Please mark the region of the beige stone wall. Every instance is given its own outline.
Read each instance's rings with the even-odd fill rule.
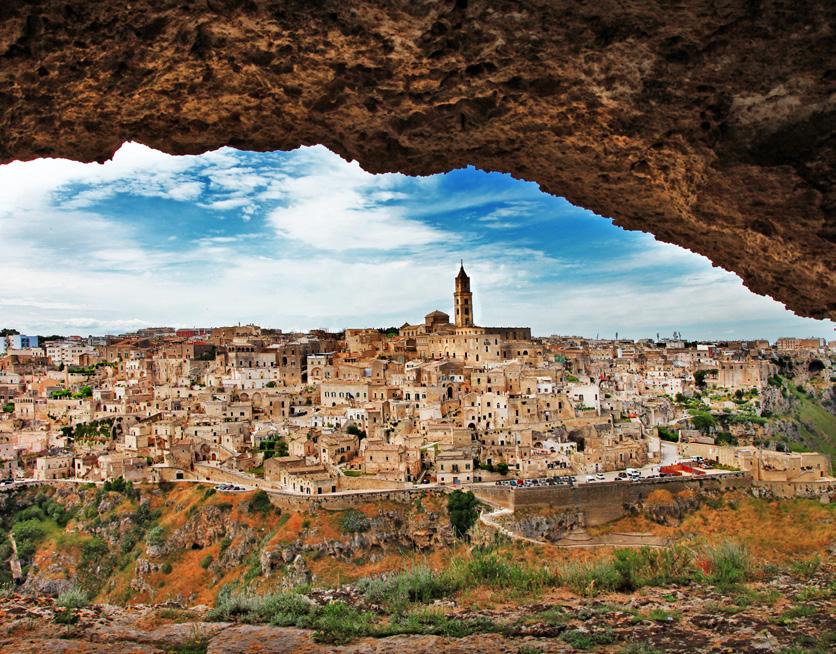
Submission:
[[[594,526],[613,521],[625,516],[625,507],[643,500],[649,493],[660,487],[675,493],[688,489],[725,491],[737,489],[749,489],[752,484],[751,477],[744,473],[729,473],[705,477],[673,478],[655,479],[638,482],[602,482],[578,485],[574,487],[561,486],[514,489],[510,490],[513,509],[541,506],[547,506],[554,510],[579,510],[585,513],[587,526]],[[478,488],[478,493],[483,493],[482,488]]]

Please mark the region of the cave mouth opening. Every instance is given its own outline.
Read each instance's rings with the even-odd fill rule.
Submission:
[[[777,303],[747,291],[736,276],[713,267],[708,259],[640,232],[623,230],[610,221],[513,176],[469,167],[419,178],[397,173],[374,174],[318,145],[289,151],[251,152],[226,147],[199,155],[174,156],[129,141],[102,165],[49,158],[0,166],[0,220],[7,238],[2,245],[6,278],[27,280],[7,302],[13,320],[42,333],[118,333],[158,324],[185,326],[251,322],[299,330],[322,326],[336,329],[367,324],[395,327],[435,309],[450,312],[450,277],[463,258],[474,284],[476,317],[487,324],[532,325],[535,334],[574,333],[589,336],[641,338],[682,333],[689,339],[776,337],[790,333],[825,333],[827,323],[795,317]]]

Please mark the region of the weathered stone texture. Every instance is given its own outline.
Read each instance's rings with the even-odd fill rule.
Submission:
[[[688,2],[536,0],[351,0],[135,0],[129,3],[88,0],[6,0],[0,4],[0,161],[48,156],[103,161],[126,139],[174,153],[197,153],[223,145],[254,150],[289,149],[318,142],[372,170],[424,175],[469,165],[539,182],[542,188],[607,217],[626,228],[644,230],[711,258],[716,264],[738,273],[753,291],[771,295],[803,315],[836,318],[836,220],[834,216],[834,3],[826,0],[693,0]]]

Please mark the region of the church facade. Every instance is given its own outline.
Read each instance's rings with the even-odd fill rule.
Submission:
[[[437,310],[427,314],[423,323],[413,324],[406,323],[400,329],[400,335],[415,339],[417,352],[421,356],[436,359],[449,358],[458,359],[475,364],[536,356],[541,347],[531,341],[531,327],[484,327],[475,325],[473,294],[470,288],[470,279],[464,269],[463,261],[454,283],[454,323],[450,323],[450,315]]]

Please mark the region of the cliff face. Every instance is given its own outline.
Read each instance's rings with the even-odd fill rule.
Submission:
[[[318,142],[374,171],[426,175],[471,164],[539,182],[543,189],[613,219],[624,228],[643,230],[697,252],[741,276],[752,291],[773,296],[803,315],[836,318],[834,187],[833,3],[822,0],[695,0],[671,5],[643,0],[578,3],[573,1],[419,0],[232,0],[136,0],[130,3],[104,3],[91,0],[5,0],[0,8],[0,161],[49,156],[102,161],[129,139],[172,153],[196,153],[226,145],[253,150],[289,149]]]
[[[283,511],[269,505],[258,509],[252,494],[218,494],[209,486],[146,487],[119,492],[68,484],[33,487],[0,495],[0,585],[12,586],[8,561],[14,555],[8,544],[10,534],[15,538],[24,574],[20,591],[33,597],[54,596],[78,586],[91,598],[121,604],[148,601],[171,601],[211,604],[224,585],[260,588],[351,578],[396,565],[412,552],[427,555],[450,550],[456,542],[442,498],[429,496],[415,502],[370,504],[348,511]],[[348,512],[357,517],[350,531],[343,523]]]

